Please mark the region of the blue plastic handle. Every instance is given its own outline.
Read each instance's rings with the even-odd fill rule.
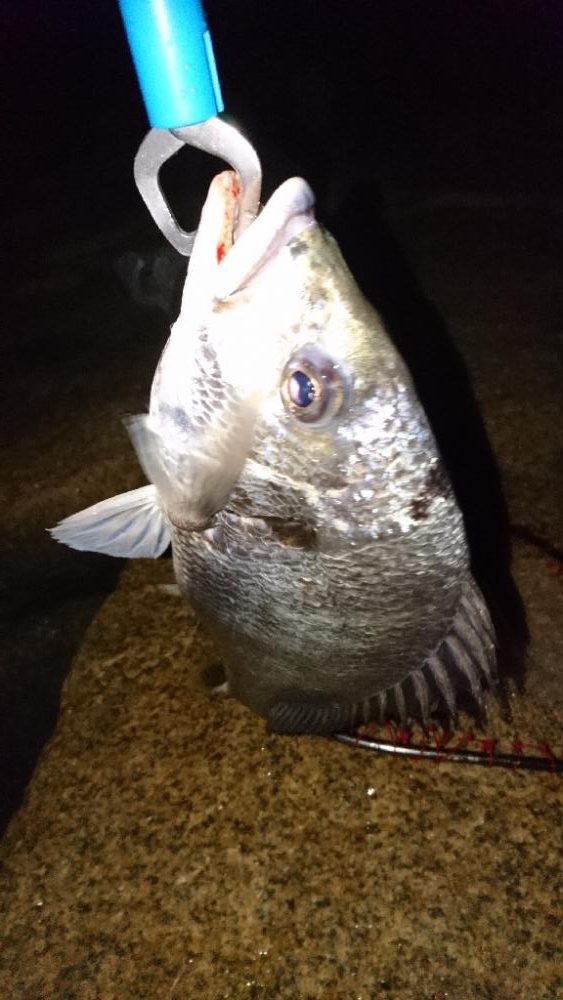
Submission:
[[[204,122],[224,109],[210,34],[206,24],[200,0],[118,0],[138,78],[151,127],[171,129]]]

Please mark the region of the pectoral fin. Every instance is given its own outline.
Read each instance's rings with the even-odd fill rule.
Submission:
[[[158,558],[166,549],[170,542],[169,528],[160,504],[155,486],[149,485],[112,497],[66,518],[50,531],[53,538],[77,550],[97,552],[123,558]]]
[[[189,530],[200,530],[206,527],[215,513],[223,507],[240,475],[251,448],[256,416],[256,399],[250,398],[233,407],[224,421],[193,437],[188,447],[183,445],[175,451],[175,443],[172,438],[165,440],[151,427],[150,418],[143,415],[134,417],[127,421],[127,428],[141,465],[148,479],[155,484],[166,508],[174,522]]]

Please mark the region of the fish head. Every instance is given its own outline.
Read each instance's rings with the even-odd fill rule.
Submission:
[[[305,526],[304,536],[322,547],[345,548],[371,543],[383,536],[418,533],[421,520],[440,522],[442,535],[454,532],[463,544],[458,513],[429,427],[404,364],[376,312],[361,294],[333,239],[315,219],[313,193],[304,179],[292,178],[279,187],[250,226],[234,241],[240,193],[236,173],[224,172],[213,180],[201,217],[180,311],[153,377],[149,413],[129,420],[129,432],[152,489],[102,503],[57,527],[55,537],[71,545],[119,555],[159,555],[171,529],[203,531],[221,511],[238,518],[270,519]]]
[[[252,225],[233,243],[238,195],[237,176],[228,171],[214,179],[202,216],[179,315],[154,377],[147,427],[153,441],[134,440],[146,473],[159,489],[172,520],[187,527],[202,527],[223,506],[251,516],[303,518],[337,538],[369,538],[382,532],[406,532],[419,517],[430,493],[448,495],[435,443],[403,361],[390,340],[377,313],[360,292],[341,255],[336,242],[314,218],[314,197],[306,181],[295,177],[279,187]]]

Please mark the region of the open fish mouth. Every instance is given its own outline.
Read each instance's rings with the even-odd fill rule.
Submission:
[[[251,281],[267,262],[275,257],[279,250],[300,235],[303,231],[316,223],[314,212],[315,197],[306,181],[298,177],[288,179],[276,190],[249,228],[235,241],[240,195],[240,187],[237,175],[230,171],[225,171],[213,180],[205,208],[211,219],[205,227],[209,240],[215,240],[215,259],[219,267],[215,276],[214,294],[217,299],[226,298]]]

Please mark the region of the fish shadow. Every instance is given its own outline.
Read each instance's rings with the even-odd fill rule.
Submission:
[[[524,685],[526,669],[526,652],[529,636],[524,606],[511,574],[511,543],[509,517],[499,470],[473,390],[465,363],[437,309],[426,297],[384,216],[372,182],[355,186],[326,221],[362,291],[381,315],[390,336],[408,366],[421,402],[429,419],[464,517],[473,573],[487,601],[499,641],[498,664],[501,701],[508,711],[508,679],[512,680],[520,691]]]
[[[25,791],[43,751],[54,732],[58,720],[63,686],[93,618],[117,584],[122,562],[94,554],[73,552],[31,532],[29,537],[5,538],[0,553],[3,572],[0,587],[2,597],[0,617],[0,799],[0,838],[4,833],[11,818],[23,802]]]

